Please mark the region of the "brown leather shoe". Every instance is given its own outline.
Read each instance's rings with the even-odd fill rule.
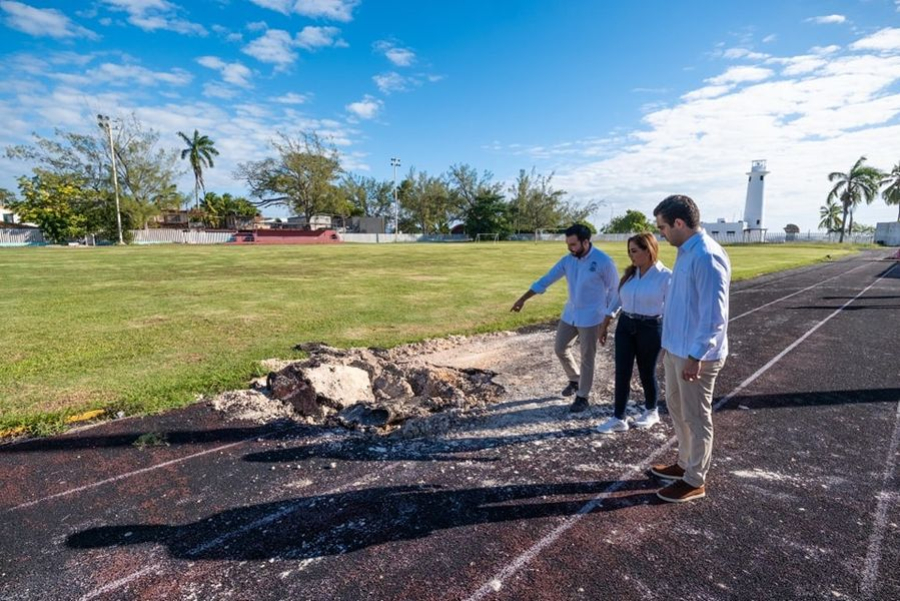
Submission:
[[[676,464],[668,465],[662,464],[659,464],[651,466],[650,471],[654,476],[670,480],[680,480],[684,477],[685,470]]]
[[[673,503],[683,503],[693,501],[705,497],[705,486],[694,487],[682,480],[679,480],[666,487],[662,488],[657,492],[657,496],[662,500]]]

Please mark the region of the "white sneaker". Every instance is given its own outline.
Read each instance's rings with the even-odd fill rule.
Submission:
[[[660,420],[657,408],[652,410],[645,410],[639,418],[634,421],[634,427],[641,429],[648,428],[660,422]]]
[[[612,416],[604,423],[596,427],[596,432],[603,434],[612,434],[616,432],[623,432],[629,430],[629,426],[627,422]]]

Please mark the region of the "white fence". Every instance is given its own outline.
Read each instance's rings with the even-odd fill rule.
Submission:
[[[462,235],[434,235],[412,234],[365,234],[345,233],[339,235],[344,242],[355,243],[393,243],[402,242],[406,243],[421,242],[466,242],[471,240],[468,236]]]
[[[37,229],[12,229],[0,228],[0,246],[33,246],[46,244],[42,231]]]
[[[162,244],[221,244],[235,241],[235,233],[226,231],[183,230],[161,229],[137,230],[132,230],[133,243],[139,245]]]

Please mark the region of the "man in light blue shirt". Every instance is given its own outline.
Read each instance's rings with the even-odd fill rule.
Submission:
[[[555,343],[555,351],[569,380],[568,384],[562,392],[564,396],[577,395],[569,409],[573,412],[585,411],[589,406],[588,398],[592,387],[597,344],[602,324],[608,325],[617,304],[618,273],[614,262],[608,255],[593,247],[590,241],[591,232],[585,225],[575,224],[565,231],[569,254],[561,259],[521,297],[514,304],[511,311],[519,313],[527,300],[537,294],[543,294],[549,286],[563,277],[567,279],[568,297],[558,324]],[[569,347],[576,335],[579,341],[581,359],[580,374]]]
[[[676,481],[656,493],[665,501],[680,503],[705,497],[706,476],[710,466],[713,439],[712,401],[716,377],[724,364],[728,352],[727,333],[731,271],[730,260],[721,246],[700,228],[700,213],[692,198],[676,194],[663,200],[654,210],[659,232],[678,250],[663,314],[662,347],[665,353],[664,360],[667,405],[678,440],[678,458],[676,463],[652,466],[651,472],[660,477]]]

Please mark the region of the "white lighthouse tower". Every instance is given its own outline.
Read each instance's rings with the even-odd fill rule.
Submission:
[[[747,175],[749,176],[744,213],[745,230],[744,234],[745,240],[760,241],[765,239],[766,228],[764,218],[764,177],[769,173],[766,169],[766,160],[754,160],[751,164],[751,170]]]

